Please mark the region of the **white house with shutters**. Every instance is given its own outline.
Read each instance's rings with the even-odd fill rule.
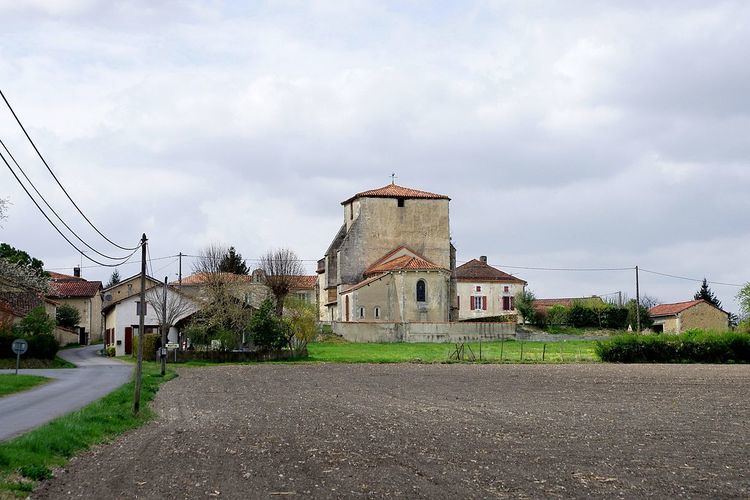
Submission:
[[[527,282],[489,265],[486,257],[482,256],[478,259],[474,259],[456,268],[457,295],[458,317],[459,321],[499,318],[503,316],[516,314],[515,305],[515,295],[525,289]]]

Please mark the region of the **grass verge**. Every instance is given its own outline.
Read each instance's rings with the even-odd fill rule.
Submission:
[[[46,382],[50,380],[46,377],[30,375],[0,374],[0,397],[26,390]]]
[[[25,496],[34,488],[37,482],[51,477],[52,469],[63,465],[74,455],[96,444],[109,441],[126,431],[141,425],[154,416],[148,405],[155,395],[160,385],[176,376],[173,370],[169,369],[165,377],[160,376],[158,364],[144,362],[141,413],[134,417],[131,410],[134,382],[129,382],[103,398],[75,412],[56,419],[45,425],[7,442],[0,443],[0,497]]]
[[[339,343],[315,342],[308,345],[309,357],[304,361],[351,363],[450,362],[452,353],[457,349],[454,343]],[[595,352],[595,343],[591,341],[534,342],[510,341],[502,341],[482,342],[481,347],[482,361],[493,363],[542,363],[595,362],[600,361]],[[469,355],[469,348],[479,362],[480,344],[477,342],[465,343],[465,355]]]
[[[24,359],[22,356],[20,363],[20,369],[46,369],[69,368],[75,368],[76,366],[60,357],[55,357],[55,359],[40,359],[32,358]],[[0,369],[15,369],[17,360],[13,359],[0,358]]]

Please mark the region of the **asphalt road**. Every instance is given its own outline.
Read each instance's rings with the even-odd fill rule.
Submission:
[[[179,377],[163,386],[153,403],[159,418],[77,458],[31,496],[38,498],[268,498],[301,496],[317,498],[388,497],[417,498],[644,498],[749,498],[750,492],[750,366],[589,364],[585,365],[270,365],[179,368]]]
[[[0,441],[9,439],[46,423],[60,416],[76,410],[102,397],[129,380],[132,367],[119,361],[98,356],[97,352],[102,346],[90,346],[60,351],[59,356],[77,365],[75,369],[22,369],[19,373],[45,376],[55,380],[31,390],[0,398]],[[14,373],[14,370],[0,370],[0,373]]]

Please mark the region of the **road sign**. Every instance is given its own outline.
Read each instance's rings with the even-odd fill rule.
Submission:
[[[28,344],[26,340],[22,339],[15,339],[12,343],[12,350],[16,355],[24,354],[28,349]]]
[[[15,374],[18,375],[18,372],[20,364],[20,356],[25,353],[28,349],[28,342],[23,339],[15,339],[12,343],[11,347],[13,352],[17,355],[17,359],[16,368]]]

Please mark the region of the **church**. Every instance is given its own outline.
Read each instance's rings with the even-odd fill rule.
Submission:
[[[451,243],[448,196],[404,187],[392,183],[384,187],[359,193],[341,203],[343,210],[343,223],[324,256],[318,263],[319,312],[321,321],[334,322],[446,322],[457,320],[455,269],[456,265],[455,249]]]

